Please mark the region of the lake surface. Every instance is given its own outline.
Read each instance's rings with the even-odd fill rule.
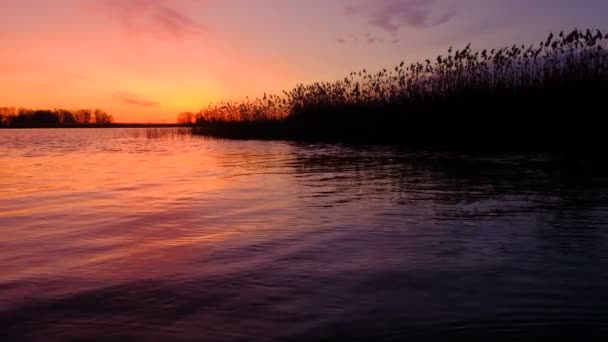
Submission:
[[[469,154],[441,152],[416,152],[390,147],[219,140],[176,135],[151,134],[145,129],[0,130],[0,340],[106,340],[110,339],[215,341],[352,339],[393,340],[456,337],[485,340],[488,336],[512,338],[523,337],[608,336],[608,168],[601,163],[542,154]]]

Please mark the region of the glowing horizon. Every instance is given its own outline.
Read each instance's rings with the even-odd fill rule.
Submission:
[[[258,96],[265,92],[278,93],[299,83],[339,79],[354,70],[388,68],[402,60],[413,61],[442,54],[450,45],[463,46],[470,42],[479,47],[535,42],[545,37],[548,32],[583,27],[601,27],[608,3],[600,0],[586,0],[575,3],[567,0],[461,0],[344,0],[334,1],[312,0],[305,2],[293,0],[228,1],[210,0],[2,0],[0,4],[0,40],[5,48],[0,51],[0,106],[39,108],[101,108],[113,114],[118,122],[173,122],[180,111],[196,111],[210,102]]]

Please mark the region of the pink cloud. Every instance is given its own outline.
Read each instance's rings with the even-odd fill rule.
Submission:
[[[136,94],[130,92],[124,91],[116,93],[116,97],[117,97],[123,102],[127,104],[146,107],[155,107],[160,105],[160,102],[147,99]]]
[[[19,60],[11,59],[13,60],[0,61],[0,76],[7,76],[12,77],[16,76],[20,78],[30,78],[33,74],[38,79],[48,80],[50,82],[61,82],[65,87],[88,82],[96,82],[93,78],[80,73],[67,70],[64,68],[59,68],[47,63],[43,61],[37,61]],[[26,75],[29,77],[22,77]]]
[[[69,72],[63,72],[64,75],[74,80],[83,81],[92,82],[95,80],[85,75],[79,73]]]
[[[351,14],[357,14],[355,13],[359,12],[359,8],[354,6],[346,6],[344,9],[345,13],[350,15]]]
[[[383,39],[379,38],[368,32],[365,34],[365,38],[368,44],[372,44],[377,43],[375,42],[382,43],[383,41]]]
[[[362,13],[368,17],[369,24],[380,29],[396,35],[401,27],[406,26],[420,28],[427,28],[441,25],[451,20],[455,15],[454,10],[437,8],[437,0],[375,0],[368,5],[364,5],[359,7],[346,7],[345,12],[350,15]]]
[[[167,0],[99,0],[89,2],[87,8],[112,20],[117,21],[129,36],[147,35],[151,35],[161,39],[167,39],[167,38],[180,40],[188,37],[200,35],[204,30],[202,26],[196,23],[179,9],[177,5],[177,1]]]

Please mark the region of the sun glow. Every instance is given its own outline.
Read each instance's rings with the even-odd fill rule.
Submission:
[[[210,103],[280,93],[300,83],[338,80],[354,70],[379,70],[404,60],[411,62],[435,56],[451,45],[464,47],[468,42],[475,42],[475,48],[495,47],[506,41],[529,43],[529,38],[543,36],[549,31],[583,26],[603,28],[608,2],[597,0],[588,0],[586,6],[578,6],[574,3],[547,8],[538,0],[526,1],[529,17],[519,18],[518,29],[501,27],[500,17],[519,15],[513,2],[493,0],[485,5],[483,15],[478,13],[475,1],[463,0],[455,8],[453,0],[427,1],[360,0],[346,6],[342,2],[312,1],[250,1],[132,0],[62,0],[48,1],[26,0],[2,0],[0,6],[0,40],[6,48],[0,49],[0,106],[52,109],[101,108],[113,114],[118,122],[138,122],[173,121],[180,111],[197,111]],[[538,23],[539,12],[546,22]]]

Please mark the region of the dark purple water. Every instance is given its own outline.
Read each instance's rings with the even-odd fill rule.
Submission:
[[[608,169],[600,163],[543,154],[495,155],[406,151],[399,148],[218,140],[169,135],[150,139],[145,130],[108,129],[104,130],[0,130],[0,341],[122,340],[195,341],[288,340],[397,340],[459,337],[473,339],[608,336]]]

